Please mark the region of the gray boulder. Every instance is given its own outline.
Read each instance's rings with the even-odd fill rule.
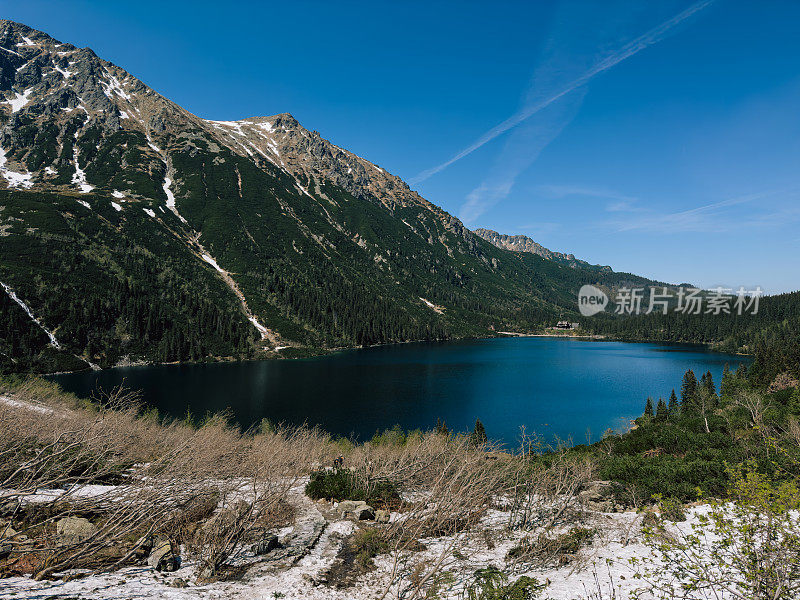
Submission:
[[[346,513],[351,512],[362,506],[366,506],[368,504],[364,501],[344,500],[338,504],[338,508],[342,513]]]
[[[78,543],[87,539],[97,534],[99,529],[87,519],[78,517],[66,517],[56,521],[56,533],[62,542],[70,544]]]
[[[367,505],[364,505],[349,513],[348,515],[358,520],[375,520],[375,512],[373,508]]]
[[[264,555],[277,548],[280,546],[279,541],[277,536],[273,534],[269,534],[257,543],[253,545],[251,549],[254,554],[258,556]]]
[[[172,544],[169,540],[161,539],[154,544],[153,550],[147,560],[147,565],[158,571],[172,572],[177,570],[180,565],[180,558],[173,550]]]

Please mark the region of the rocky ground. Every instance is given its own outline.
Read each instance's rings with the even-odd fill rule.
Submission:
[[[85,598],[108,599],[148,598],[228,598],[357,599],[380,598],[388,588],[388,598],[395,597],[398,580],[392,576],[395,565],[392,555],[380,554],[366,568],[358,569],[347,554],[347,544],[353,533],[362,528],[386,526],[369,518],[375,516],[393,519],[403,518],[396,513],[376,515],[342,504],[310,500],[303,492],[303,482],[291,490],[290,501],[296,511],[294,523],[276,532],[277,541],[268,536],[261,548],[252,547],[242,551],[231,563],[240,568],[232,580],[203,583],[198,580],[198,565],[191,560],[176,561],[177,570],[167,571],[160,557],[112,573],[72,572],[61,580],[35,581],[27,577],[13,577],[0,580],[0,598]],[[628,559],[650,555],[638,536],[643,516],[633,511],[617,512],[585,511],[579,526],[595,532],[590,541],[577,552],[553,556],[554,561],[509,561],[508,554],[525,535],[522,531],[507,531],[509,514],[501,510],[491,510],[484,518],[481,533],[458,539],[457,550],[452,537],[423,539],[412,560],[416,565],[440,562],[440,574],[436,576],[435,591],[441,598],[459,598],[464,586],[477,569],[495,566],[511,574],[511,580],[522,575],[532,576],[547,585],[541,597],[567,600],[587,598],[624,598],[643,583],[635,578]],[[615,510],[610,504],[588,500],[590,507]],[[258,557],[253,551],[266,552]]]

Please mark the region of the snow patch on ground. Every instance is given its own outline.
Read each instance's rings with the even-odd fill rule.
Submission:
[[[117,212],[121,211],[122,209],[121,205],[117,203],[112,201],[111,204],[111,205]]]
[[[36,44],[29,38],[25,36],[21,36],[24,42],[20,43],[16,43],[17,47],[31,46],[35,46]]]
[[[442,314],[443,312],[443,308],[437,305],[422,297],[419,297],[419,299],[435,312]]]
[[[73,174],[71,182],[79,186],[80,188],[80,192],[85,194],[91,192],[95,187],[87,183],[85,172],[79,167],[78,148],[74,147],[74,159],[75,173]]]
[[[45,167],[44,172],[49,175],[53,175],[57,173],[56,170],[49,166],[47,167]]]
[[[53,414],[53,409],[45,406],[25,401],[19,401],[3,394],[0,398],[0,403],[15,408],[27,410],[41,414]]]
[[[115,198],[121,199],[125,197],[125,195],[121,192],[117,190],[113,190],[112,192],[112,196]]]
[[[51,345],[57,349],[60,349],[60,345],[54,334],[43,325],[35,316],[30,308],[23,300],[19,298],[10,286],[0,281],[0,285],[2,287],[12,300],[16,302],[26,313],[30,318],[48,337]]]
[[[11,112],[14,113],[18,111],[25,106],[28,102],[28,96],[32,93],[33,89],[29,88],[21,93],[17,94],[15,98],[7,101],[5,103],[10,105],[12,110]]]
[[[155,213],[153,210],[146,208],[144,208],[143,211],[152,218],[155,218]]]
[[[227,274],[228,273],[219,266],[214,258],[207,254],[202,254],[202,259],[212,266],[216,270],[221,273]]]
[[[119,115],[121,119],[129,119],[129,116],[126,111],[119,111]]]
[[[6,168],[7,159],[5,150],[0,146],[0,173],[7,181],[9,188],[18,187],[29,188],[33,186],[32,175],[28,173],[21,173],[12,171]]]
[[[174,194],[171,189],[172,182],[171,178],[167,176],[164,181],[163,189],[167,197],[166,205],[168,209],[172,211],[184,224],[188,224],[185,218],[180,215],[176,207]]]

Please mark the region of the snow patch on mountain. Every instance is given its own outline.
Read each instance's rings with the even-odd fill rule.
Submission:
[[[80,192],[85,194],[91,192],[95,187],[87,182],[85,172],[79,167],[78,148],[74,147],[74,159],[75,173],[73,174],[71,182],[79,186],[80,188]]]
[[[34,88],[30,88],[20,93],[16,94],[16,96],[10,100],[6,101],[5,104],[9,104],[11,107],[11,112],[15,113],[25,106],[28,102],[28,98],[32,92]]]
[[[21,299],[17,295],[11,287],[0,280],[0,284],[11,299],[19,305],[36,325],[47,335],[50,341],[50,345],[59,350],[61,347],[53,332],[46,328],[33,313],[29,306]]]
[[[0,146],[0,173],[7,180],[8,187],[12,188],[17,187],[30,188],[33,184],[32,179],[32,175],[28,173],[23,173],[12,171],[6,167],[7,159],[5,150]]]

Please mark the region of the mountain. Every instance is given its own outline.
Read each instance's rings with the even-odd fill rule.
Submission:
[[[542,257],[568,266],[572,268],[579,268],[609,272],[613,272],[610,266],[593,265],[583,260],[576,259],[574,255],[551,251],[525,235],[510,235],[502,234],[490,229],[479,228],[472,231],[477,235],[496,246],[511,251],[532,253]]]
[[[575,293],[583,283],[616,286],[619,275],[500,249],[471,232],[456,218],[418,195],[396,176],[308,130],[289,114],[230,121],[205,121],[168,100],[119,67],[95,55],[20,24],[0,20],[0,176],[0,360],[0,369],[49,371],[142,360],[160,362],[296,354],[312,349],[491,334],[494,329],[531,330],[575,314]]]

